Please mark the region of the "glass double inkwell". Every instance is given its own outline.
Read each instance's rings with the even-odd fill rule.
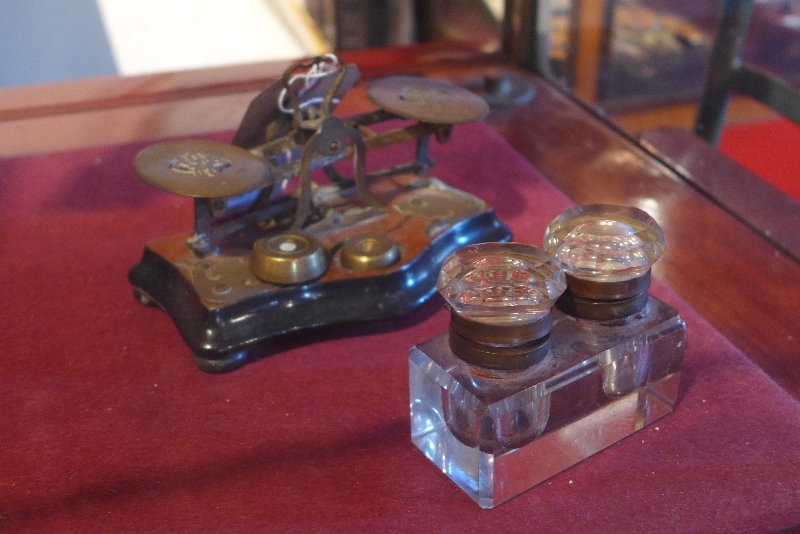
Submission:
[[[666,247],[660,227],[646,212],[632,207],[596,204],[572,207],[561,214],[547,227],[543,248],[517,243],[486,243],[468,246],[455,252],[445,260],[436,286],[451,311],[449,331],[410,350],[411,431],[414,444],[483,508],[491,508],[570,467],[671,412],[677,397],[685,341],[685,326],[676,310],[648,294],[651,267]]]

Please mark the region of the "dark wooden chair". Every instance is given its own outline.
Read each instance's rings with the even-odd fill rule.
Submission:
[[[742,57],[743,46],[750,24],[755,0],[722,0],[722,10],[703,92],[694,127],[695,133],[714,145],[718,144],[724,122],[727,106],[732,93],[739,93],[753,98],[765,104],[780,114],[800,125],[800,93],[787,83],[744,61]]]

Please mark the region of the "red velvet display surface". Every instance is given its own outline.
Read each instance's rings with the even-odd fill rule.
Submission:
[[[191,230],[192,200],[154,190],[136,180],[129,163],[142,144],[0,160],[0,351],[0,517],[0,530],[15,532],[582,532],[765,532],[800,524],[800,406],[666,288],[656,282],[652,292],[679,309],[687,323],[689,340],[679,401],[673,414],[495,509],[483,511],[410,443],[407,354],[409,347],[446,330],[448,318],[438,297],[403,318],[294,333],[276,341],[260,360],[228,375],[208,375],[196,369],[171,320],[161,310],[140,306],[133,297],[125,275],[150,239]],[[451,142],[431,148],[439,164],[432,172],[449,183],[484,197],[512,228],[518,241],[539,244],[546,224],[570,202],[489,128],[479,124],[456,127]]]

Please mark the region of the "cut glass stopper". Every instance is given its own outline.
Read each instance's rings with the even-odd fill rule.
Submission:
[[[644,276],[665,250],[665,242],[662,230],[652,217],[638,208],[608,204],[584,204],[567,209],[551,222],[544,235],[544,248],[560,261],[568,274],[580,279],[602,282],[620,282]]]
[[[436,287],[454,311],[460,315],[475,321],[492,324],[504,324],[532,322],[547,316],[554,302],[566,290],[566,282],[560,264],[555,258],[538,247],[517,243],[482,243],[461,248],[446,259],[440,272]]]

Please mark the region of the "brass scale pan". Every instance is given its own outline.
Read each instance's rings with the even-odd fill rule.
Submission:
[[[221,142],[189,139],[164,142],[150,146],[137,154],[133,162],[134,171],[141,180],[152,186],[165,191],[191,197],[210,198],[239,196],[264,187],[272,183],[269,167],[264,159],[243,148]],[[391,76],[370,82],[366,90],[369,100],[378,107],[400,117],[430,124],[456,124],[483,120],[489,108],[481,97],[465,89],[448,83],[411,76]]]

